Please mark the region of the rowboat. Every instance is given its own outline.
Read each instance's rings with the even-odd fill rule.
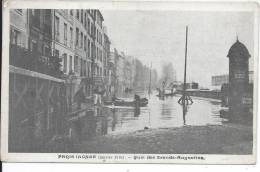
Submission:
[[[141,98],[140,101],[132,100],[125,100],[117,98],[113,101],[105,101],[104,104],[107,105],[122,106],[126,106],[133,107],[138,106],[137,102],[138,103],[139,102],[139,107],[143,107],[147,106],[148,102],[148,99],[144,98]]]
[[[172,93],[166,93],[159,95],[160,94],[156,95],[159,97],[166,96],[174,96],[178,93],[174,92]]]

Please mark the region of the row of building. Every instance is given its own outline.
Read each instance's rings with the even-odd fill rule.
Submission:
[[[69,10],[57,9],[53,10],[49,9],[14,9],[10,11],[10,24],[11,22],[10,31],[10,43],[23,47],[31,51],[36,52],[46,57],[53,56],[61,58],[61,70],[66,75],[73,75],[80,79],[98,76],[102,77],[108,75],[108,68],[107,64],[110,51],[110,42],[106,32],[106,28],[103,24],[104,19],[99,10]]]
[[[91,96],[95,87],[101,87],[105,90],[107,95],[121,94],[125,92],[133,90],[134,88],[147,87],[151,81],[148,75],[152,74],[149,68],[145,66],[138,60],[121,52],[119,53],[116,49],[110,50],[111,43],[107,31],[106,26],[104,26],[104,18],[99,10],[67,9],[12,9],[10,12],[10,45],[21,47],[31,52],[35,52],[41,56],[42,60],[48,61],[48,57],[59,57],[61,66],[62,77],[66,79],[68,83],[72,83],[74,94],[78,89],[80,83],[84,83],[84,91],[87,96]],[[153,83],[156,83],[157,73],[153,70]]]

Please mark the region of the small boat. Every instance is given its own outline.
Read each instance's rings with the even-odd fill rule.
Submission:
[[[128,106],[135,107],[137,102],[135,101],[137,100],[125,100],[116,98],[114,101],[105,101],[104,104],[107,105],[122,106]],[[146,98],[141,98],[139,103],[139,107],[143,107],[147,106],[148,102],[148,99]]]
[[[177,93],[176,89],[166,90],[164,92],[159,88],[157,88],[157,91],[160,93],[155,96],[160,97],[164,97],[171,96],[175,96]]]
[[[165,93],[160,95],[160,94],[155,95],[158,97],[161,97],[166,96],[164,97],[170,96],[174,96],[178,93],[176,92],[172,92],[174,93]]]

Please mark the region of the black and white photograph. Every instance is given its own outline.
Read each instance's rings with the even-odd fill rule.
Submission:
[[[225,156],[231,156],[227,163],[251,164],[255,162],[256,111],[257,101],[258,25],[255,13],[259,11],[257,4],[251,3],[238,6],[237,10],[230,10],[230,8],[194,10],[143,8],[139,6],[135,8],[108,8],[84,5],[64,6],[65,2],[62,7],[49,6],[21,8],[6,8],[5,13],[8,18],[5,46],[8,56],[3,56],[6,60],[6,83],[6,97],[2,98],[7,110],[1,111],[2,119],[1,131],[5,132],[2,147],[7,161],[27,161],[19,158],[19,154],[25,159],[27,155],[50,155],[60,161],[135,163],[187,163],[191,162],[206,163],[208,155],[223,156],[219,161],[209,160],[210,163],[225,163]],[[248,156],[243,160],[239,160],[239,156]],[[16,156],[8,159],[8,154]],[[236,8],[236,4],[232,4],[232,9]],[[42,156],[39,161],[45,161]]]

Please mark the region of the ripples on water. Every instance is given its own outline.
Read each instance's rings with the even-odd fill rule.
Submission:
[[[81,121],[81,128],[85,137],[89,138],[97,135],[101,135],[121,133],[142,130],[146,127],[151,128],[161,128],[176,127],[180,127],[184,125],[183,120],[182,111],[182,107],[177,103],[179,96],[165,98],[165,100],[159,100],[159,98],[154,95],[150,97],[148,106],[140,108],[140,114],[132,107],[120,107],[110,108],[106,107],[102,108],[98,108],[95,113],[86,115],[85,119]],[[201,98],[193,98],[194,102],[191,106],[188,107],[188,111],[186,115],[186,125],[221,125],[223,120],[219,115],[220,106],[220,102]]]

